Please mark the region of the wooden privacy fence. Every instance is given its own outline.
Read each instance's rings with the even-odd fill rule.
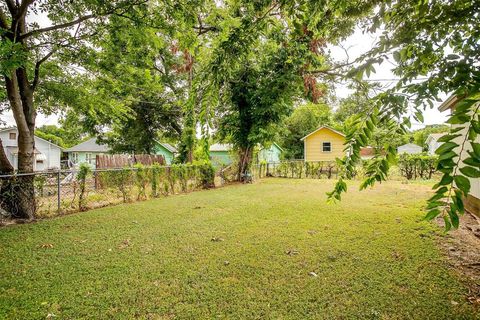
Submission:
[[[150,166],[156,163],[160,165],[165,165],[166,163],[163,155],[158,155],[138,154],[134,155],[121,154],[117,154],[113,155],[96,155],[96,169],[122,168],[129,167],[139,163],[146,166]]]
[[[337,177],[338,171],[337,165],[335,161],[326,161],[306,162],[302,160],[295,160],[293,161],[285,161],[269,163],[262,163],[255,166],[253,172],[255,176],[259,178],[266,177],[300,178],[313,178],[317,179],[324,178],[329,178]]]

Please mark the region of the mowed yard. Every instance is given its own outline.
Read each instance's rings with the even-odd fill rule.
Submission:
[[[358,192],[358,184],[352,183],[341,204],[327,204],[325,193],[331,189],[334,181],[274,179],[270,178],[251,185],[239,185],[131,204],[100,209],[25,225],[0,228],[0,319],[41,319],[47,317],[61,319],[215,319],[431,319],[478,318],[477,310],[466,302],[467,289],[460,281],[460,276],[449,268],[436,242],[443,236],[443,231],[433,223],[423,221],[421,208],[429,194],[429,185],[389,182],[366,191]]]

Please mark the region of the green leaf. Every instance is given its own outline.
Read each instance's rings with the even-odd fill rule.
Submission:
[[[432,209],[434,210],[430,210],[424,218],[424,220],[428,220],[428,221],[432,220],[437,217],[440,213],[440,210],[438,209]]]
[[[469,166],[465,166],[465,167],[460,168],[460,172],[464,175],[471,178],[479,178],[480,176],[480,171],[474,168]]]
[[[450,218],[452,225],[455,229],[457,229],[459,225],[459,217],[456,211],[452,210],[448,210],[448,214]]]
[[[449,120],[446,121],[446,123],[453,124],[463,124],[470,121],[471,117],[465,114],[455,114],[451,116]]]
[[[440,155],[441,154],[447,152],[448,152],[459,146],[457,143],[451,142],[444,142],[435,152],[435,153]]]
[[[469,192],[471,187],[470,180],[467,178],[461,175],[456,175],[454,178],[455,183],[458,189],[459,188],[466,196]]]
[[[455,152],[451,151],[448,152],[444,153],[439,156],[438,160],[441,161],[447,159],[451,159],[458,155]]]
[[[472,142],[471,144],[473,151],[477,158],[480,158],[480,143],[478,143]]]
[[[440,142],[447,142],[452,140],[463,135],[459,134],[447,134],[449,135],[445,135],[441,137],[436,141]]]
[[[450,231],[452,226],[450,221],[447,216],[443,216],[444,221],[445,225],[445,229],[448,233],[449,229]]]

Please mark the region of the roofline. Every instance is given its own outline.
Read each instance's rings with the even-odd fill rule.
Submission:
[[[159,144],[166,149],[173,154],[173,153],[177,153],[179,151],[176,148],[170,145],[172,147],[175,149],[174,151],[170,150],[171,149],[166,146],[165,145],[164,143],[155,139],[154,140],[155,142]]]
[[[272,143],[278,147],[276,148],[278,148],[283,152],[284,151],[283,148],[282,148],[275,142]]]
[[[457,96],[458,95],[453,94],[438,107],[438,110],[442,112],[452,108],[454,106],[455,106],[458,101],[462,99]]]
[[[47,140],[42,138],[37,135],[34,134],[34,137],[39,139],[52,145],[58,148],[63,151],[64,151],[64,148],[61,147]],[[10,130],[14,130],[18,131],[18,128],[15,126],[11,126],[13,127],[9,127],[0,129],[0,132],[2,132]]]
[[[36,135],[34,135],[35,137],[48,143],[58,148],[63,151],[65,150],[65,149],[51,142]]]
[[[322,129],[328,129],[344,137],[345,137],[345,134],[334,129],[328,126],[321,126],[304,137],[299,140],[302,141],[304,140],[311,135]]]
[[[110,152],[111,150],[107,145],[103,144],[98,144],[97,141],[98,137],[91,137],[89,139],[79,143],[71,147],[64,150],[64,152],[94,152],[98,153],[103,152]],[[95,139],[95,144],[97,144],[99,146],[107,146],[107,151],[102,151],[87,149],[75,150],[71,150],[81,144],[93,139]]]

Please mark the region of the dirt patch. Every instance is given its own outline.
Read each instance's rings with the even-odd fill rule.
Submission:
[[[467,213],[460,218],[460,227],[456,230],[451,231],[438,242],[447,257],[451,266],[460,272],[463,280],[470,290],[469,294],[467,298],[473,304],[480,306],[480,219],[469,213]],[[444,228],[443,219],[437,219],[437,223]]]

